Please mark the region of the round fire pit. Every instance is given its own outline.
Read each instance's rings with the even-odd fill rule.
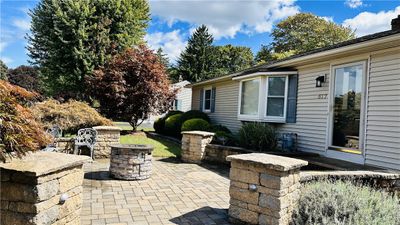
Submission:
[[[110,176],[114,177],[118,179],[131,180],[141,180],[146,179],[150,177],[152,172],[152,155],[153,147],[147,145],[125,144],[115,144],[110,146],[111,148],[110,171]]]

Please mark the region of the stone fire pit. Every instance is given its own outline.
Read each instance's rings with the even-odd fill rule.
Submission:
[[[147,145],[125,144],[114,144],[110,145],[111,149],[110,170],[110,176],[118,179],[131,180],[141,180],[146,179],[150,177],[152,172],[152,155],[153,147]]]

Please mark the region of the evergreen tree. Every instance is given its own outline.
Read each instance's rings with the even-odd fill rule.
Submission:
[[[163,50],[161,47],[157,49],[156,54],[157,57],[162,65],[164,65],[165,69],[168,69],[170,66],[169,58],[167,56],[163,51]]]
[[[30,46],[28,50],[33,63],[39,67],[48,94],[55,95],[64,95],[74,97],[82,97],[85,89],[85,77],[91,75],[93,70],[103,65],[113,55],[133,45],[141,44],[149,19],[149,6],[146,0],[65,0],[61,1],[47,0],[41,0],[35,9],[29,13],[32,18],[31,33],[28,38]]]
[[[183,79],[192,82],[197,82],[206,79],[210,77],[213,71],[213,64],[214,60],[213,57],[213,53],[214,49],[212,45],[213,41],[213,38],[211,34],[209,34],[208,29],[205,25],[201,25],[201,26],[197,28],[191,37],[189,38],[188,43],[185,49],[181,54],[177,62],[178,70],[180,75],[182,75]]]
[[[0,61],[0,80],[7,80],[7,74],[8,68],[6,64],[1,60]]]

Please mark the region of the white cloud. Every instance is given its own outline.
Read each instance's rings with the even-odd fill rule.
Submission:
[[[361,0],[346,0],[345,4],[349,7],[354,9],[359,7],[363,5],[363,1]]]
[[[334,22],[334,21],[333,17],[323,16],[321,18],[328,22]]]
[[[1,41],[0,44],[0,54],[2,52],[7,45],[8,43]]]
[[[376,13],[368,12],[363,12],[354,17],[355,18],[346,19],[343,23],[344,26],[347,26],[353,29],[356,29],[356,35],[361,36],[382,31],[389,30],[391,29],[391,20],[397,17],[398,14],[400,14],[400,5],[393,10],[385,11],[381,11]]]
[[[8,65],[14,61],[12,59],[8,57],[2,57],[4,56],[0,57],[1,60],[8,66],[10,66]]]
[[[295,0],[254,1],[233,0],[229,1],[225,0],[203,1],[198,0],[186,1],[178,0],[160,1],[154,0],[150,2],[152,15],[157,16],[166,22],[171,26],[179,21],[186,22],[193,26],[197,26],[204,24],[208,26],[215,39],[219,39],[223,37],[233,38],[238,33],[259,33],[271,31],[273,24],[277,21],[299,12],[299,7],[295,5]]]
[[[185,49],[186,43],[180,31],[181,30],[172,30],[174,31],[164,33],[162,32],[158,32],[146,34],[145,39],[150,47],[151,49],[156,50],[161,47],[172,63],[175,63],[181,52],[181,51]]]
[[[30,25],[31,25],[30,19],[14,19],[13,21],[13,25],[19,29],[25,31],[29,30],[30,29]]]

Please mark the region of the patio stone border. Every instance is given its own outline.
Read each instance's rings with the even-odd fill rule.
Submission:
[[[82,167],[85,162],[90,161],[90,157],[51,152],[37,152],[20,159],[13,159],[9,162],[5,163],[0,163],[0,173],[1,177],[0,190],[0,198],[1,202],[0,213],[0,221],[5,224],[22,225],[63,224],[80,224],[80,211],[82,207],[82,193],[83,171]]]
[[[230,178],[231,182],[229,191],[230,195],[229,218],[230,222],[237,224],[286,225],[290,223],[292,213],[298,202],[300,195],[300,167],[308,165],[307,161],[285,157],[261,153],[251,153],[231,156],[228,156],[227,160],[231,161]]]
[[[181,157],[182,161],[191,163],[195,163],[200,164],[204,158],[205,156],[205,150],[207,145],[212,141],[213,137],[215,134],[210,132],[198,131],[187,131],[180,133],[183,135],[182,138],[182,143],[181,150],[182,148]]]

